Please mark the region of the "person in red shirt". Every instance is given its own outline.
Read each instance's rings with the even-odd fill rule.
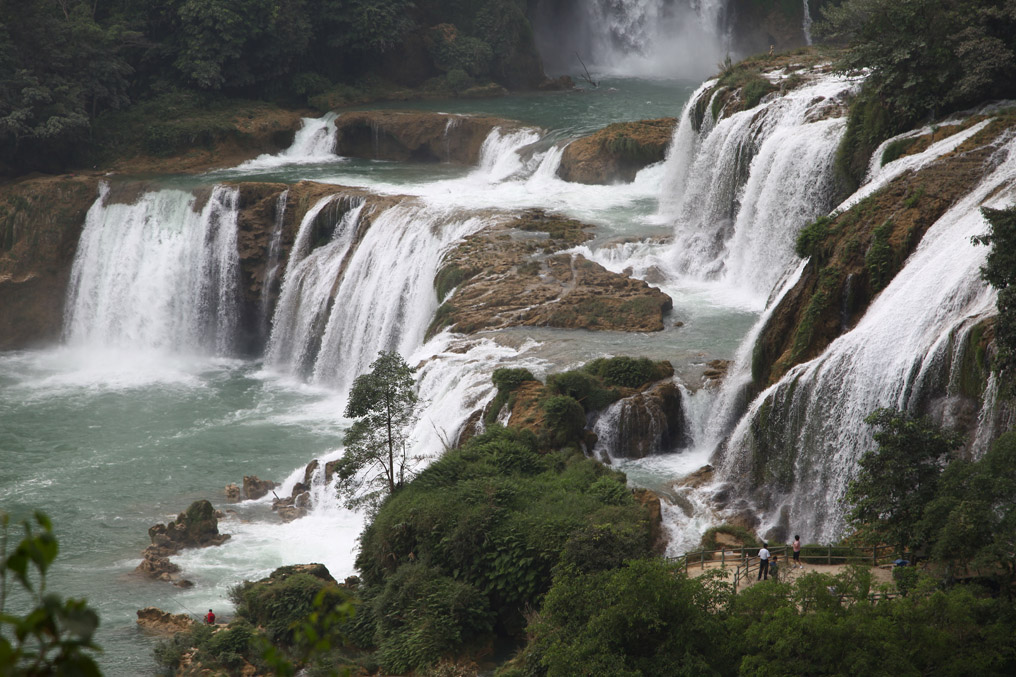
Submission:
[[[215,625],[215,615],[210,608],[205,618],[206,623],[210,625]]]

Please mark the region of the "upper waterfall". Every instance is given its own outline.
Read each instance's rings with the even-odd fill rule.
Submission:
[[[675,240],[671,255],[677,273],[699,279],[719,280],[754,299],[753,304],[760,307],[793,258],[793,247],[798,230],[833,207],[834,181],[832,168],[836,148],[845,128],[842,102],[855,84],[853,80],[825,74],[806,85],[769,99],[754,108],[713,120],[714,101],[698,101],[713,91],[713,98],[721,94],[714,81],[707,82],[686,105],[666,162],[666,177],[660,199],[661,218],[674,224]],[[702,114],[701,123],[696,125],[696,113]]]
[[[713,70],[729,49],[725,28],[726,0],[593,0],[589,2],[539,4],[535,21],[537,41],[546,66],[551,71],[576,72],[581,70],[580,59],[594,72],[615,76],[698,78]]]

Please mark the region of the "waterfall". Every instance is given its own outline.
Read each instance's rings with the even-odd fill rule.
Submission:
[[[718,280],[754,299],[753,305],[760,307],[784,270],[792,263],[794,242],[800,228],[831,209],[834,190],[832,166],[837,146],[845,128],[841,102],[854,86],[854,81],[836,76],[823,76],[813,82],[749,109],[712,121],[711,104],[706,107],[698,133],[694,133],[696,109],[703,110],[697,100],[709,90],[705,85],[685,108],[668,157],[661,203],[661,217],[674,223],[675,239],[670,261],[678,274],[701,280]]]
[[[953,206],[930,228],[902,270],[878,296],[854,329],[838,338],[818,358],[795,367],[777,383],[759,395],[731,435],[720,475],[754,498],[763,513],[763,522],[778,539],[788,528],[814,541],[828,541],[842,535],[845,525],[843,495],[861,454],[875,447],[864,418],[879,406],[920,412],[950,390],[951,373],[970,328],[994,312],[995,294],[978,277],[987,249],[971,245],[971,237],[987,229],[979,210],[982,205],[999,207],[1012,201],[1011,187],[1016,179],[1016,141],[1008,140],[996,155],[996,166],[973,192]]]
[[[586,2],[560,3],[542,2],[537,9],[534,22],[538,45],[547,69],[564,72],[574,72],[582,70],[576,55],[593,71],[616,76],[660,76],[697,78],[713,70],[728,48],[724,25],[727,0],[590,0]]]
[[[287,165],[337,162],[344,159],[335,154],[336,140],[336,113],[328,113],[318,118],[303,118],[292,143],[286,150],[275,154],[264,154],[252,160],[242,163],[230,172],[245,172],[253,170],[270,169]]]
[[[332,304],[334,291],[344,262],[357,234],[364,203],[364,199],[346,200],[329,242],[312,250],[313,235],[317,229],[319,216],[324,208],[341,198],[333,195],[322,199],[305,214],[290,254],[272,328],[266,363],[274,369],[307,376],[312,368]]]
[[[329,241],[316,247],[311,234],[330,200],[319,202],[302,222],[283,281],[283,289],[277,306],[267,363],[274,367],[346,391],[356,376],[367,371],[380,350],[396,350],[406,357],[422,345],[425,333],[438,304],[433,284],[444,251],[463,237],[482,228],[486,222],[478,216],[452,209],[446,210],[406,200],[392,206],[347,203]]]
[[[112,203],[109,186],[103,186],[100,196],[88,212],[71,273],[64,324],[65,339],[71,344],[231,355],[238,325],[239,273],[237,245],[237,189],[217,185],[201,197],[179,190],[164,190],[145,194],[132,204]]]
[[[474,174],[482,177],[490,183],[499,183],[522,171],[525,167],[520,151],[524,148],[540,140],[541,136],[537,130],[526,128],[507,132],[503,132],[500,127],[494,127],[481,145],[478,167]]]
[[[805,40],[805,44],[809,46],[812,45],[812,39],[811,30],[813,21],[810,12],[809,0],[803,0],[803,18],[802,29]]]
[[[289,193],[289,189],[285,189],[279,196],[276,202],[275,217],[267,254],[265,271],[262,286],[261,311],[262,326],[266,329],[270,319],[268,313],[280,266],[281,244],[285,212]]]

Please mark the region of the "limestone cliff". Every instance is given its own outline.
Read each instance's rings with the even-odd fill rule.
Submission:
[[[62,326],[65,292],[75,251],[86,213],[98,194],[98,177],[93,175],[65,175],[55,177],[39,176],[0,186],[0,318],[0,350],[16,349],[43,342],[53,341],[59,336]]]

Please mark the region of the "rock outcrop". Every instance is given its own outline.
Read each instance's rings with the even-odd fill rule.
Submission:
[[[183,614],[171,614],[155,607],[147,607],[137,611],[137,624],[140,629],[150,634],[168,636],[188,631],[196,625],[196,621],[190,616]]]
[[[650,527],[650,535],[653,551],[659,554],[665,552],[668,540],[662,524],[662,509],[660,496],[648,489],[640,488],[633,491],[634,499],[646,508],[649,517]]]
[[[262,480],[256,476],[244,476],[243,481],[243,495],[249,500],[256,500],[265,496],[271,491],[279,486],[276,482],[269,480]]]
[[[218,530],[218,517],[210,502],[206,500],[200,500],[193,503],[171,523],[155,525],[148,530],[151,543],[142,554],[143,558],[135,571],[149,578],[170,582],[180,587],[191,587],[193,583],[178,576],[181,568],[169,560],[169,556],[177,553],[184,548],[205,547],[220,545],[230,538],[230,534],[220,534]]]
[[[515,220],[498,223],[468,237],[447,255],[435,282],[440,300],[454,289],[438,311],[431,332],[447,327],[455,331],[467,333],[513,326],[535,326],[632,331],[657,331],[663,328],[663,314],[673,307],[670,297],[644,282],[611,272],[579,255],[552,253],[578,244],[592,237],[584,224],[531,209]]]
[[[204,547],[220,545],[230,538],[230,534],[220,534],[218,528],[218,519],[210,501],[200,500],[193,503],[172,522],[167,525],[158,524],[150,528],[148,532],[153,545],[166,550],[172,554],[184,548]]]
[[[335,120],[337,140],[336,152],[346,157],[404,162],[447,163],[473,165],[478,162],[483,143],[494,127],[506,132],[523,127],[520,123],[500,118],[425,112],[366,111],[345,113]]]
[[[639,170],[651,164],[663,161],[677,122],[674,117],[635,122],[615,123],[595,133],[575,140],[564,149],[557,175],[567,181],[587,184],[608,184],[632,181]]]
[[[72,263],[87,211],[98,195],[99,176],[94,175],[66,175],[54,177],[35,176],[13,183],[0,186],[0,319],[0,351],[13,350],[51,341],[59,337],[63,321],[64,303]]]
[[[601,439],[608,447],[612,456],[622,458],[642,458],[684,446],[687,442],[687,428],[685,424],[680,389],[672,382],[663,382],[618,401],[612,409],[614,415],[610,429],[610,440]]]

